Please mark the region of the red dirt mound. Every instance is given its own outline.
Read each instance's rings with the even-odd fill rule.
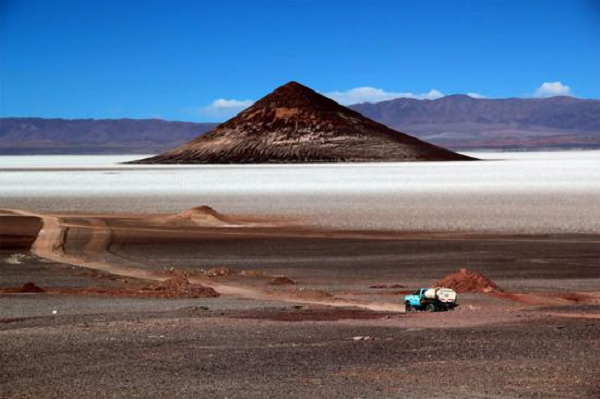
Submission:
[[[211,207],[206,205],[196,207],[180,212],[177,216],[184,218],[192,219],[197,217],[208,216],[212,217],[218,220],[224,221],[228,221],[228,218]]]
[[[180,212],[176,214],[165,216],[159,216],[152,219],[154,222],[181,225],[200,227],[222,227],[242,224],[227,216],[218,212],[209,206],[203,205]]]
[[[19,288],[17,292],[22,293],[42,293],[47,291],[40,287],[39,287],[32,282],[28,282],[23,285],[23,286]]]
[[[434,287],[441,287],[450,288],[460,293],[489,293],[502,292],[504,291],[491,280],[478,272],[470,271],[462,267],[458,272],[448,275],[434,284]]]
[[[149,292],[151,296],[169,298],[205,298],[216,297],[220,295],[213,289],[199,284],[193,284],[186,278],[182,276],[177,276],[164,281],[157,285],[149,286],[142,289],[145,292]]]
[[[270,284],[273,285],[295,285],[298,283],[293,280],[287,277],[277,277],[272,280]]]

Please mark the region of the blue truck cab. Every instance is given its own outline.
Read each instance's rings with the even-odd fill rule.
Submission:
[[[452,310],[458,305],[456,302],[456,291],[446,288],[421,288],[403,298],[406,308],[406,312],[417,310],[421,311],[424,310],[431,312]]]

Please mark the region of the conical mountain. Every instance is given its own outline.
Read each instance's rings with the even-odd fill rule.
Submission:
[[[469,160],[473,159],[419,140],[411,136],[398,132],[371,120],[296,82],[291,82],[282,86],[233,118],[188,143],[159,155],[134,162],[140,163],[262,163],[414,161]]]

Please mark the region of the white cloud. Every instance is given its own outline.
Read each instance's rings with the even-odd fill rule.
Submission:
[[[445,95],[438,90],[433,89],[428,92],[419,94],[408,92],[387,92],[381,88],[368,87],[358,87],[343,91],[337,91],[322,93],[326,96],[329,97],[343,105],[355,104],[365,102],[377,102],[389,100],[397,98],[432,99],[442,98]]]
[[[345,91],[336,91],[321,93],[343,105],[350,105],[365,102],[373,103],[400,98],[427,99],[431,100],[441,98],[446,95],[437,89],[432,89],[427,92],[422,93],[402,92],[388,92],[379,88],[365,86],[353,88]],[[255,100],[242,100],[218,98],[206,106],[186,108],[182,111],[217,120],[224,120],[234,116],[243,110],[254,104]],[[474,92],[470,92],[466,94],[473,98],[488,98],[485,96]]]
[[[241,107],[245,108],[253,104],[254,101],[250,100],[240,100],[230,99],[232,100],[224,99],[217,99],[211,103],[210,107],[217,109],[236,109]]]
[[[534,97],[540,98],[558,96],[572,96],[571,90],[569,86],[564,85],[559,81],[555,82],[544,82],[540,87],[535,90]]]
[[[184,111],[188,113],[196,114],[205,117],[220,119],[226,119],[233,116],[252,105],[255,101],[251,100],[245,100],[227,99],[219,98],[206,106],[185,108]]]
[[[215,100],[209,105],[201,108],[201,112],[206,115],[218,117],[228,116],[232,116],[252,105],[255,102],[252,100],[247,100],[225,99],[220,98],[220,99]]]

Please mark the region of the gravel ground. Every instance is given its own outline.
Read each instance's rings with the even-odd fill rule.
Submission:
[[[253,310],[250,318],[237,311],[187,310],[147,313],[116,313],[84,316],[70,315],[39,318],[0,324],[0,390],[2,398],[157,398],[162,397],[185,398],[307,398],[379,398],[383,397],[414,398],[432,395],[447,398],[591,398],[600,396],[600,324],[598,320],[525,317],[519,322],[464,328],[414,328],[411,315],[365,319],[355,318],[339,321],[310,321],[310,312],[330,313],[331,318],[346,310],[298,309],[288,308]],[[259,317],[285,313],[292,314],[302,312],[297,321],[274,321]],[[353,341],[356,336],[370,336],[373,340]]]
[[[431,284],[446,275],[464,267],[482,272],[503,288],[514,291],[600,290],[600,247],[595,236],[506,236],[438,237],[434,235],[419,238],[401,237],[397,239],[298,237],[256,237],[240,234],[235,235],[214,233],[195,236],[191,233],[157,239],[141,238],[126,231],[118,231],[110,251],[126,259],[143,260],[141,267],[157,270],[170,266],[186,268],[192,270],[205,269],[215,266],[225,266],[237,271],[248,269],[259,269],[274,275],[285,275],[306,284],[328,291],[351,286],[355,289],[378,283],[400,283],[411,287]]]
[[[575,302],[545,307],[478,294],[460,295],[457,312],[409,314],[385,313],[224,296],[207,299],[167,299],[55,294],[4,294],[0,296],[0,398],[308,398],[418,398],[433,396],[440,398],[600,398],[600,306]],[[160,274],[167,267],[194,271],[216,265],[229,266],[235,271],[259,268],[271,277],[218,277],[218,281],[262,289],[287,289],[269,286],[272,275],[283,274],[300,281],[297,287],[323,289],[343,298],[401,303],[402,290],[368,288],[371,284],[400,283],[408,287],[428,284],[465,265],[485,273],[505,289],[524,291],[600,291],[597,241],[589,237],[464,237],[380,240],[348,238],[332,239],[230,235],[194,236],[185,231],[173,237],[119,231],[109,249],[110,255]],[[18,286],[30,281],[47,288],[126,287],[137,281],[84,268],[3,252],[0,264],[0,288]],[[74,244],[86,247],[89,238],[70,229]]]
[[[0,288],[16,287],[20,286],[29,281],[33,281],[38,285],[44,287],[79,288],[89,287],[92,282],[95,287],[122,287],[125,280],[116,276],[110,275],[94,270],[62,263],[41,259],[25,250],[0,250],[0,268],[1,272],[0,281]]]
[[[273,301],[260,301],[229,297],[209,298],[179,298],[175,299],[169,298],[158,299],[152,298],[122,298],[114,297],[74,296],[39,294],[0,295],[0,319],[24,318],[52,316],[54,311],[61,315],[77,315],[132,312],[157,312],[175,310],[190,307],[207,307],[211,309],[220,311],[235,310],[250,310],[267,306],[290,306],[289,303],[281,303]]]

